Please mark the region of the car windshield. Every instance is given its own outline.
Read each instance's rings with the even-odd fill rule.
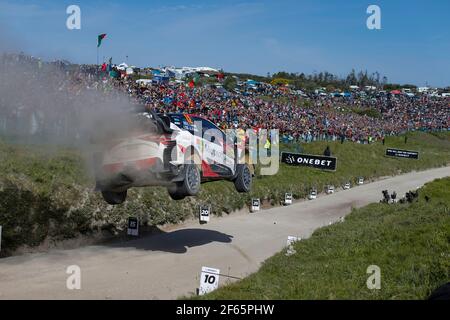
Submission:
[[[182,114],[170,114],[167,116],[170,120],[170,122],[174,124],[181,129],[188,130],[191,134],[195,134],[197,131],[196,127],[195,127],[192,119],[188,118],[187,118]]]

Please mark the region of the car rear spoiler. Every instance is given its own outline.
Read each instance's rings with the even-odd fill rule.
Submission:
[[[173,129],[170,128],[170,122],[169,124],[164,121],[156,112],[152,110],[150,113],[152,117],[156,122],[160,128],[161,128],[164,133],[171,134],[173,133]]]

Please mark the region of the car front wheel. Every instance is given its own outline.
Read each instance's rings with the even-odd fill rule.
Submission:
[[[239,164],[237,167],[237,176],[234,182],[236,190],[241,193],[245,193],[250,192],[252,183],[252,174],[248,165],[244,164]]]

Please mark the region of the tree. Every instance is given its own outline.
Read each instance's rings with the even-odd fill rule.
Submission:
[[[327,93],[328,92],[335,92],[336,88],[332,85],[331,86],[330,84],[326,86]]]
[[[227,76],[224,81],[224,88],[229,91],[233,91],[236,87],[237,86],[237,82],[235,78],[231,76]]]
[[[297,89],[313,90],[319,87],[324,87],[331,86],[337,89],[347,90],[350,85],[384,87],[388,85],[388,78],[382,75],[377,71],[370,73],[366,70],[357,72],[353,68],[347,76],[343,77],[333,74],[327,71],[315,71],[311,74],[305,74],[305,73],[280,71],[272,74],[267,73],[267,77],[247,74],[236,74],[241,78],[250,78],[257,81],[281,85],[289,84]],[[398,85],[393,85],[393,87],[400,86]]]
[[[290,83],[291,81],[289,79],[281,78],[274,78],[271,82],[272,85],[285,85]]]
[[[356,70],[352,69],[351,73],[348,75],[346,79],[347,85],[354,85],[356,84],[358,80],[357,80],[355,71]]]

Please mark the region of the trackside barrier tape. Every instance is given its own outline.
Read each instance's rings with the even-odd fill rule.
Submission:
[[[202,269],[200,277],[200,285],[198,289],[198,295],[203,295],[211,292],[217,289],[219,285],[219,282],[220,276],[239,280],[243,280],[241,278],[223,274],[221,274],[219,269],[207,267],[202,267]]]
[[[234,279],[240,280],[244,279],[239,277],[227,275],[219,273],[216,273],[202,272],[208,274],[212,274],[221,276]]]

